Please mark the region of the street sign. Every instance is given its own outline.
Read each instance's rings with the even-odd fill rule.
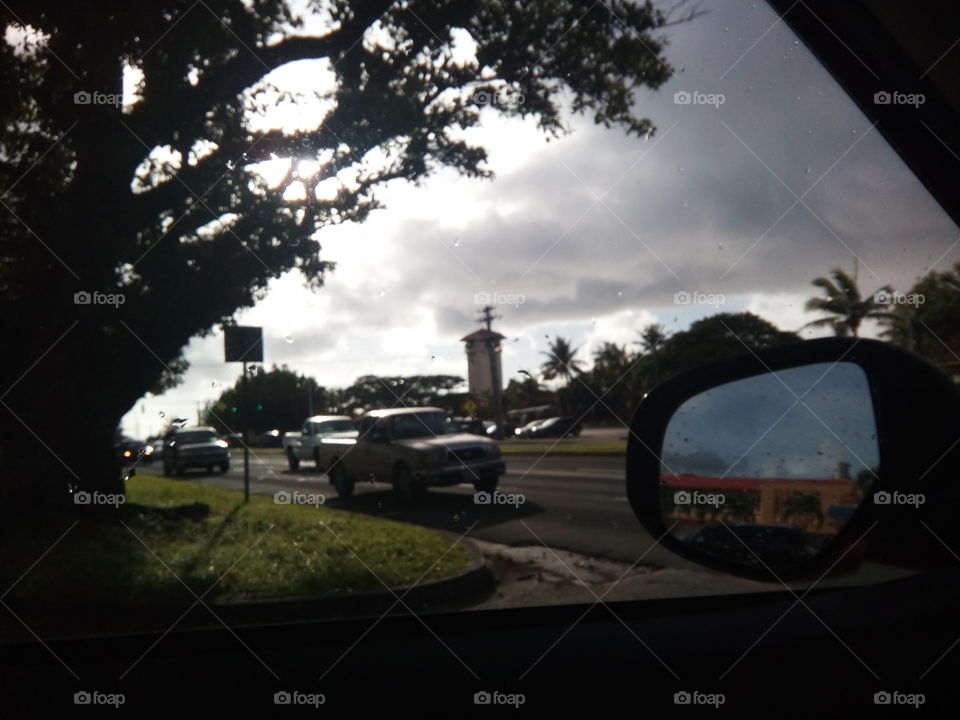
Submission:
[[[261,327],[232,326],[224,326],[224,336],[225,362],[242,362],[247,363],[256,362],[263,363],[263,339]]]
[[[244,492],[245,502],[249,502],[249,448],[248,443],[251,436],[249,426],[249,404],[247,386],[247,363],[254,362],[263,363],[263,340],[261,327],[224,326],[225,362],[243,362],[240,409],[243,426],[244,474]]]

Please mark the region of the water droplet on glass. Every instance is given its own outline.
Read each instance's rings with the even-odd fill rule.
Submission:
[[[617,294],[618,297],[622,297],[623,294],[622,291],[618,291]]]
[[[461,240],[460,238],[456,238],[453,244],[454,247],[459,247],[461,242]]]
[[[805,168],[804,170],[804,174],[809,174],[811,173],[811,169],[809,168]]]
[[[287,335],[284,339],[288,344],[292,344],[294,341],[294,337],[291,335]]]
[[[379,297],[381,297],[385,296],[385,289],[383,288],[381,288],[379,292]]]
[[[161,411],[160,413],[159,411],[159,415],[161,418],[165,417],[165,413]]]
[[[684,172],[684,168],[683,167],[679,167],[678,170],[679,173],[683,173]]]

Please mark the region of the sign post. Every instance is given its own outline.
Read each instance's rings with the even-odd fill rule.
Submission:
[[[249,502],[249,448],[250,434],[248,409],[249,405],[247,387],[248,362],[263,362],[263,342],[262,327],[224,326],[225,362],[242,362],[243,371],[241,385],[240,414],[243,430],[242,434],[244,454],[244,494],[245,502]]]

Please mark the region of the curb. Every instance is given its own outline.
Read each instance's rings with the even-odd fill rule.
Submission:
[[[222,627],[217,618],[227,624],[246,625],[309,622],[379,615],[389,612],[406,614],[409,610],[421,611],[433,606],[445,606],[465,602],[485,595],[497,584],[480,549],[471,539],[465,537],[459,540],[470,554],[471,566],[458,575],[413,586],[396,587],[383,591],[337,596],[215,602],[206,603],[210,610],[198,603],[176,624],[179,630]],[[43,625],[42,630],[48,638],[52,635],[65,639],[76,638],[92,633],[107,633],[121,621],[125,628],[110,634],[140,634],[166,630],[190,605],[191,600],[180,604],[97,604],[40,602],[26,598],[12,598],[6,602],[32,626]],[[73,617],[83,618],[77,633],[64,633],[63,621]],[[460,537],[445,531],[435,530],[454,542]],[[38,618],[56,618],[54,625],[38,621]]]

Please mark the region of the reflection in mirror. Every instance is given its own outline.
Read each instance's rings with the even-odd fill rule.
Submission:
[[[661,456],[661,507],[673,535],[700,552],[733,562],[774,569],[810,560],[842,528],[864,498],[878,473],[879,457],[875,418],[866,373],[852,362],[809,364],[727,383],[690,398],[677,409],[666,429]]]

